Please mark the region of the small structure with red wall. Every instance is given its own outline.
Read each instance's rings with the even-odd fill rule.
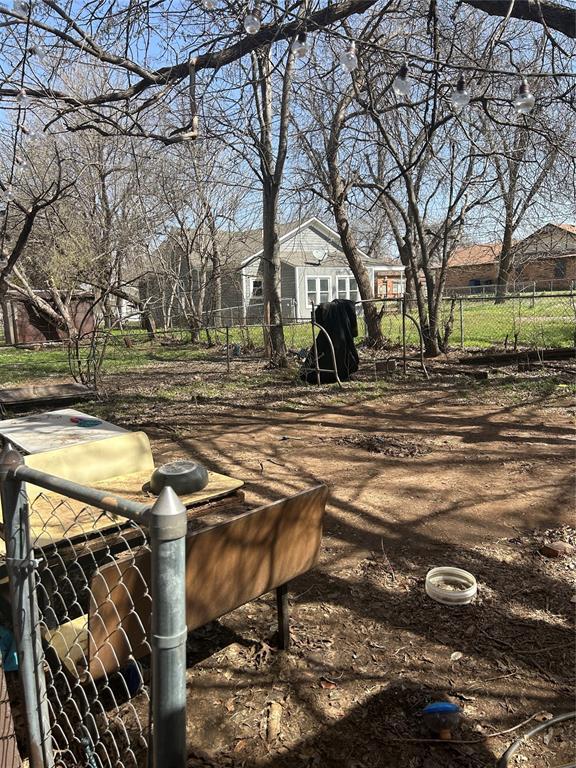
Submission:
[[[67,341],[67,331],[58,327],[36,309],[31,302],[19,294],[10,291],[2,303],[2,310],[5,341],[7,345],[31,345],[52,342]],[[94,294],[87,292],[80,292],[72,298],[70,305],[70,312],[76,327],[84,333],[89,333],[95,328],[95,320],[93,312]],[[49,292],[39,292],[42,298],[52,305]]]

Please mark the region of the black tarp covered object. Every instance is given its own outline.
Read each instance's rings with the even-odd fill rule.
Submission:
[[[342,299],[336,299],[330,302],[318,305],[315,310],[315,322],[326,330],[333,344],[338,375],[341,380],[348,380],[352,374],[358,370],[359,359],[354,340],[358,333],[357,320],[354,301]],[[318,330],[316,340],[321,383],[334,383],[336,379],[331,349],[326,335],[322,330]],[[301,372],[302,379],[310,383],[317,383],[317,377],[314,353],[314,347],[312,346],[303,365]]]

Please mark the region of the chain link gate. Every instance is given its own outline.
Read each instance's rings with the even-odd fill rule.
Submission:
[[[172,490],[166,487],[153,505],[146,505],[86,487],[25,466],[20,454],[7,445],[0,457],[0,486],[12,622],[17,649],[26,720],[30,768],[147,768],[183,768],[186,762],[186,660],[185,561],[186,510]],[[134,604],[130,593],[136,579],[145,581],[144,598]]]

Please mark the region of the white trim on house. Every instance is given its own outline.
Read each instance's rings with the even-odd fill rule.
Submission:
[[[395,272],[399,271],[403,273],[405,272],[405,266],[399,263],[393,265],[387,264],[389,265],[368,265],[370,269],[374,272],[378,271],[381,272]]]
[[[298,288],[299,284],[300,274],[300,267],[296,266],[294,267],[295,273],[295,284],[296,288],[295,293],[296,293],[295,302],[295,313],[296,319],[300,319],[300,311],[299,292]]]
[[[305,294],[308,307],[308,296],[310,292],[308,288],[308,281],[313,279],[316,283],[315,294],[315,305],[321,304],[320,295],[324,292],[320,290],[319,283],[320,280],[328,280],[328,301],[332,300],[332,275],[309,275],[305,274],[306,285],[305,286]]]
[[[335,289],[335,298],[343,298],[350,300],[350,295],[353,290],[356,295],[355,301],[357,301],[359,296],[359,291],[357,281],[353,274],[348,275],[337,275],[335,281],[336,282]],[[340,297],[340,281],[344,281],[345,285],[344,296]],[[354,289],[351,288],[351,282],[354,282]]]
[[[260,276],[249,276],[248,279],[249,290],[248,295],[248,303],[250,303],[254,298],[263,297],[263,278]],[[256,297],[254,294],[254,283],[260,283],[260,293]]]
[[[315,217],[312,217],[302,222],[293,229],[287,232],[279,238],[279,245],[295,236],[299,232],[308,227],[315,229],[320,232],[323,236],[332,241],[335,246],[340,250],[342,249],[341,240],[337,231],[331,228]],[[263,255],[263,247],[258,252],[245,258],[241,263],[242,268]],[[363,260],[367,260],[369,257],[365,252],[359,249],[358,251]]]

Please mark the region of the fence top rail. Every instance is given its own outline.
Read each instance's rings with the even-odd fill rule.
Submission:
[[[512,299],[517,299],[543,301],[552,298],[559,298],[568,299],[574,297],[574,291],[567,289],[566,291],[560,292],[537,292],[535,296],[531,294],[521,293],[507,293],[498,299],[505,301]],[[443,296],[442,300],[447,301],[458,300],[462,300],[466,302],[481,301],[495,303],[495,293],[490,294],[467,295],[455,296]]]
[[[27,466],[21,463],[11,460],[10,454],[14,453],[19,456],[16,451],[9,451],[0,456],[0,478],[15,479],[19,481],[32,483],[37,486],[114,514],[122,516],[141,525],[148,525],[150,512],[153,505],[136,502],[108,492],[88,487]]]

